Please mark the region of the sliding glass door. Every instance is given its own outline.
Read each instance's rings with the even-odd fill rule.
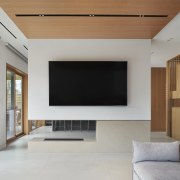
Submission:
[[[23,120],[22,122],[23,118],[22,120],[23,115],[22,117],[23,113],[22,115],[23,107],[23,101],[22,86],[23,79],[22,76],[16,74],[15,77],[15,83],[16,91],[15,89],[16,94],[16,98],[15,96],[16,101],[14,102],[16,102],[15,111],[15,118],[16,126],[15,124],[16,128],[16,135],[22,134],[23,132]]]
[[[15,106],[15,96],[14,91],[15,91],[14,87],[15,89],[14,78],[14,73],[8,70],[7,73],[7,112],[6,116],[7,122],[7,140],[12,138],[15,137],[15,110],[14,112],[15,108],[14,108]]]
[[[23,76],[19,74],[11,69],[7,69],[7,112],[6,116],[7,122],[7,140],[9,140],[13,139],[22,134],[23,134]]]

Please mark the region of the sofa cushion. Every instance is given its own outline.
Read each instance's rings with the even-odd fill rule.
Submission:
[[[180,180],[180,162],[157,162],[149,161],[145,161],[143,162],[135,163],[134,166],[134,173],[138,176],[140,180]]]
[[[143,143],[141,142],[135,142],[134,140],[133,145],[133,163],[144,161],[179,161],[179,144],[178,140],[177,142],[158,143],[146,142]]]

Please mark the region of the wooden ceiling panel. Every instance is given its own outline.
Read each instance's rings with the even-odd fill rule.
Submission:
[[[0,0],[0,5],[28,38],[33,39],[40,38],[45,39],[54,38],[58,39],[62,38],[85,39],[91,38],[93,39],[97,38],[110,39],[152,39],[180,10],[180,0],[135,0],[137,1],[131,0],[32,0],[28,1],[20,0]],[[16,14],[78,14],[113,14],[136,15],[168,15],[168,17],[158,17],[154,18],[144,17],[73,17],[43,17],[39,16],[33,17],[17,17]]]
[[[139,10],[139,13],[149,13],[147,12],[161,13],[173,9],[171,8],[177,9],[177,5],[180,1],[178,0],[165,0],[167,1],[161,0],[114,0],[90,0],[92,1],[86,0],[28,0],[30,1],[19,0],[13,1],[15,0],[1,0],[1,5],[6,8],[10,10],[9,11],[25,13],[67,13],[67,11],[70,13],[74,13],[74,9],[80,13],[92,13],[98,10],[97,14],[98,13],[104,13],[104,10],[107,14],[108,12],[113,13],[137,13]]]
[[[82,38],[104,38],[102,39],[111,38],[121,38],[123,33],[123,37],[127,39],[137,37],[143,30],[143,34],[140,36],[144,39],[148,39],[150,35],[151,36],[155,34],[160,27],[164,25],[164,21],[154,22],[154,26],[152,26],[153,19],[145,20],[145,21],[137,19],[131,19],[127,22],[126,18],[117,21],[113,21],[113,18],[108,19],[104,18],[97,18],[85,20],[87,18],[61,18],[58,22],[56,19],[52,20],[52,18],[42,18],[40,25],[37,18],[25,18],[26,22],[25,24],[23,18],[17,22],[21,28],[23,26],[25,31],[27,32],[27,38],[42,38],[47,37],[51,30],[51,38],[56,38],[59,33],[64,38],[77,38],[75,37]],[[49,26],[47,28],[47,22]],[[154,34],[148,34],[153,32]],[[141,28],[138,27],[141,26]]]

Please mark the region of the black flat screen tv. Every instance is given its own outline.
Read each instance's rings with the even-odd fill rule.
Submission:
[[[118,105],[127,106],[127,61],[49,61],[49,105],[52,106],[103,106]]]

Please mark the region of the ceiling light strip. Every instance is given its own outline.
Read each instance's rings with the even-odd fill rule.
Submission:
[[[23,46],[27,51],[28,49],[24,44]]]
[[[16,39],[18,38],[4,25],[1,21],[0,23],[12,36]]]
[[[164,17],[165,18],[169,16],[167,15],[143,15],[143,17]]]
[[[167,15],[142,15],[126,14],[16,14],[16,17],[145,17],[160,18],[165,18],[169,16]]]

